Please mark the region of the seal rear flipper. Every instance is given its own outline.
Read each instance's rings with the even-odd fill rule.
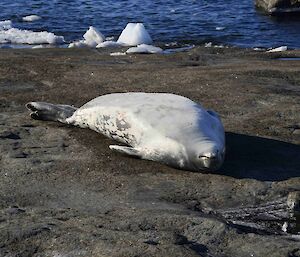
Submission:
[[[139,150],[136,149],[131,147],[115,145],[110,145],[109,148],[114,151],[116,151],[120,153],[125,154],[132,156],[136,158],[142,158],[142,156]]]
[[[66,123],[66,119],[72,116],[73,114],[77,109],[75,107],[67,105],[57,105],[49,103],[43,102],[30,102],[26,104],[27,110],[28,108],[31,112],[30,114],[31,118],[38,120],[51,121],[58,121],[64,123]]]

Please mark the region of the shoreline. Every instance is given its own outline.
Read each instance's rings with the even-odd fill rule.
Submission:
[[[177,41],[165,42],[155,41],[152,45],[162,48],[164,50],[170,50],[180,48],[203,48],[201,47],[210,48],[220,48],[239,49],[260,51],[262,52],[277,48],[282,46],[286,46],[289,51],[299,51],[300,47],[292,47],[284,45],[278,45],[278,44],[266,46],[253,46],[239,45],[224,43],[212,40],[213,41],[205,40],[185,40],[183,41]],[[68,49],[71,42],[66,42],[60,45],[42,44],[0,44],[0,49]],[[129,48],[133,46],[122,47],[118,46],[119,47],[112,47],[109,46],[101,48],[103,49],[109,50],[112,52],[116,50]],[[86,47],[71,47],[77,49],[97,49],[99,48],[84,46]],[[73,42],[78,42],[77,40]],[[281,51],[283,52],[287,50]]]
[[[280,199],[295,191],[300,191],[300,113],[300,60],[286,61],[277,58],[300,57],[300,50],[271,53],[260,52],[241,48],[207,48],[198,46],[189,51],[165,55],[140,55],[110,56],[111,49],[0,49],[0,227],[0,256],[11,256],[128,256],[140,255],[153,256],[269,256],[280,257],[299,252],[299,234],[294,241],[289,239],[290,234],[282,235],[248,230],[244,227],[238,227],[200,211],[205,209],[224,210],[246,206],[257,206]],[[80,106],[96,96],[108,93],[129,91],[168,92],[185,96],[220,114],[226,131],[227,151],[225,163],[218,173],[198,173],[178,170],[153,162],[130,158],[110,151],[108,147],[113,141],[91,131],[62,125],[57,123],[31,120],[24,105],[30,101],[43,101]]]

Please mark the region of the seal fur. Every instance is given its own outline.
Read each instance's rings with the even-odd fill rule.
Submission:
[[[125,145],[111,145],[110,149],[126,154],[144,159],[156,161],[177,168],[195,171],[208,170],[215,170],[221,167],[224,160],[225,150],[225,135],[223,126],[218,114],[211,110],[207,110],[200,105],[185,97],[173,94],[159,93],[119,93],[100,96],[88,102],[78,109],[65,105],[54,105],[46,103],[36,102],[27,103],[27,108],[34,112],[30,115],[34,118],[45,120],[54,120],[84,128],[89,128],[119,142]],[[56,114],[59,110],[59,120]],[[65,107],[66,113],[63,112]]]

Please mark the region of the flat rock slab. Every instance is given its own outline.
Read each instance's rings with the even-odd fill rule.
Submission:
[[[277,59],[300,56],[298,51],[279,53],[260,53],[244,49],[219,49],[198,47],[187,52],[167,55],[150,55],[110,56],[108,50],[68,49],[0,50],[0,256],[218,256],[300,256],[300,243],[298,234],[270,233],[233,225],[214,213],[223,212],[223,217],[233,214],[227,210],[242,209],[246,206],[262,206],[300,190],[300,139],[298,130],[300,126],[300,61],[286,61]],[[112,141],[94,132],[51,122],[33,121],[24,106],[26,102],[35,100],[79,106],[97,96],[108,93],[129,91],[166,92],[184,95],[218,112],[221,116],[226,130],[227,144],[227,154],[225,164],[219,172],[206,174],[177,170],[152,162],[130,158],[110,151],[108,147]]]

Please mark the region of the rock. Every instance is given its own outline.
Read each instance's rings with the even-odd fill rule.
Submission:
[[[255,3],[256,7],[261,9],[268,13],[273,15],[282,14],[286,14],[291,13],[300,12],[300,0],[255,0]]]
[[[9,131],[3,131],[5,132],[1,132],[0,135],[0,139],[11,139],[16,140],[21,139],[18,132],[17,133]]]
[[[296,192],[300,190],[300,137],[292,132],[300,128],[299,118],[300,100],[299,92],[300,62],[291,62],[276,61],[264,52],[233,48],[207,48],[203,46],[193,48],[186,52],[167,54],[110,56],[109,52],[122,52],[126,49],[114,51],[107,49],[45,49],[38,51],[11,49],[0,52],[0,74],[3,83],[0,88],[0,176],[0,256],[82,256],[89,257],[146,256],[224,256],[236,257],[265,256],[280,257],[299,256],[299,216],[296,212],[298,204]],[[226,129],[227,149],[226,160],[221,171],[216,173],[200,173],[178,170],[153,162],[135,159],[115,154],[109,150],[111,140],[91,131],[48,122],[31,120],[24,105],[27,101],[40,100],[79,106],[95,96],[115,92],[129,92],[133,91],[156,92],[171,92],[189,97],[208,107],[218,110]],[[281,221],[271,220],[271,214],[283,214],[290,209],[293,216]],[[266,228],[259,230],[250,225],[253,220]],[[292,50],[288,55],[299,56],[300,50]],[[33,88],[27,91],[22,87],[29,83]],[[281,204],[270,204],[281,199]],[[29,154],[25,159],[22,153]],[[40,82],[30,84],[32,80]]]

